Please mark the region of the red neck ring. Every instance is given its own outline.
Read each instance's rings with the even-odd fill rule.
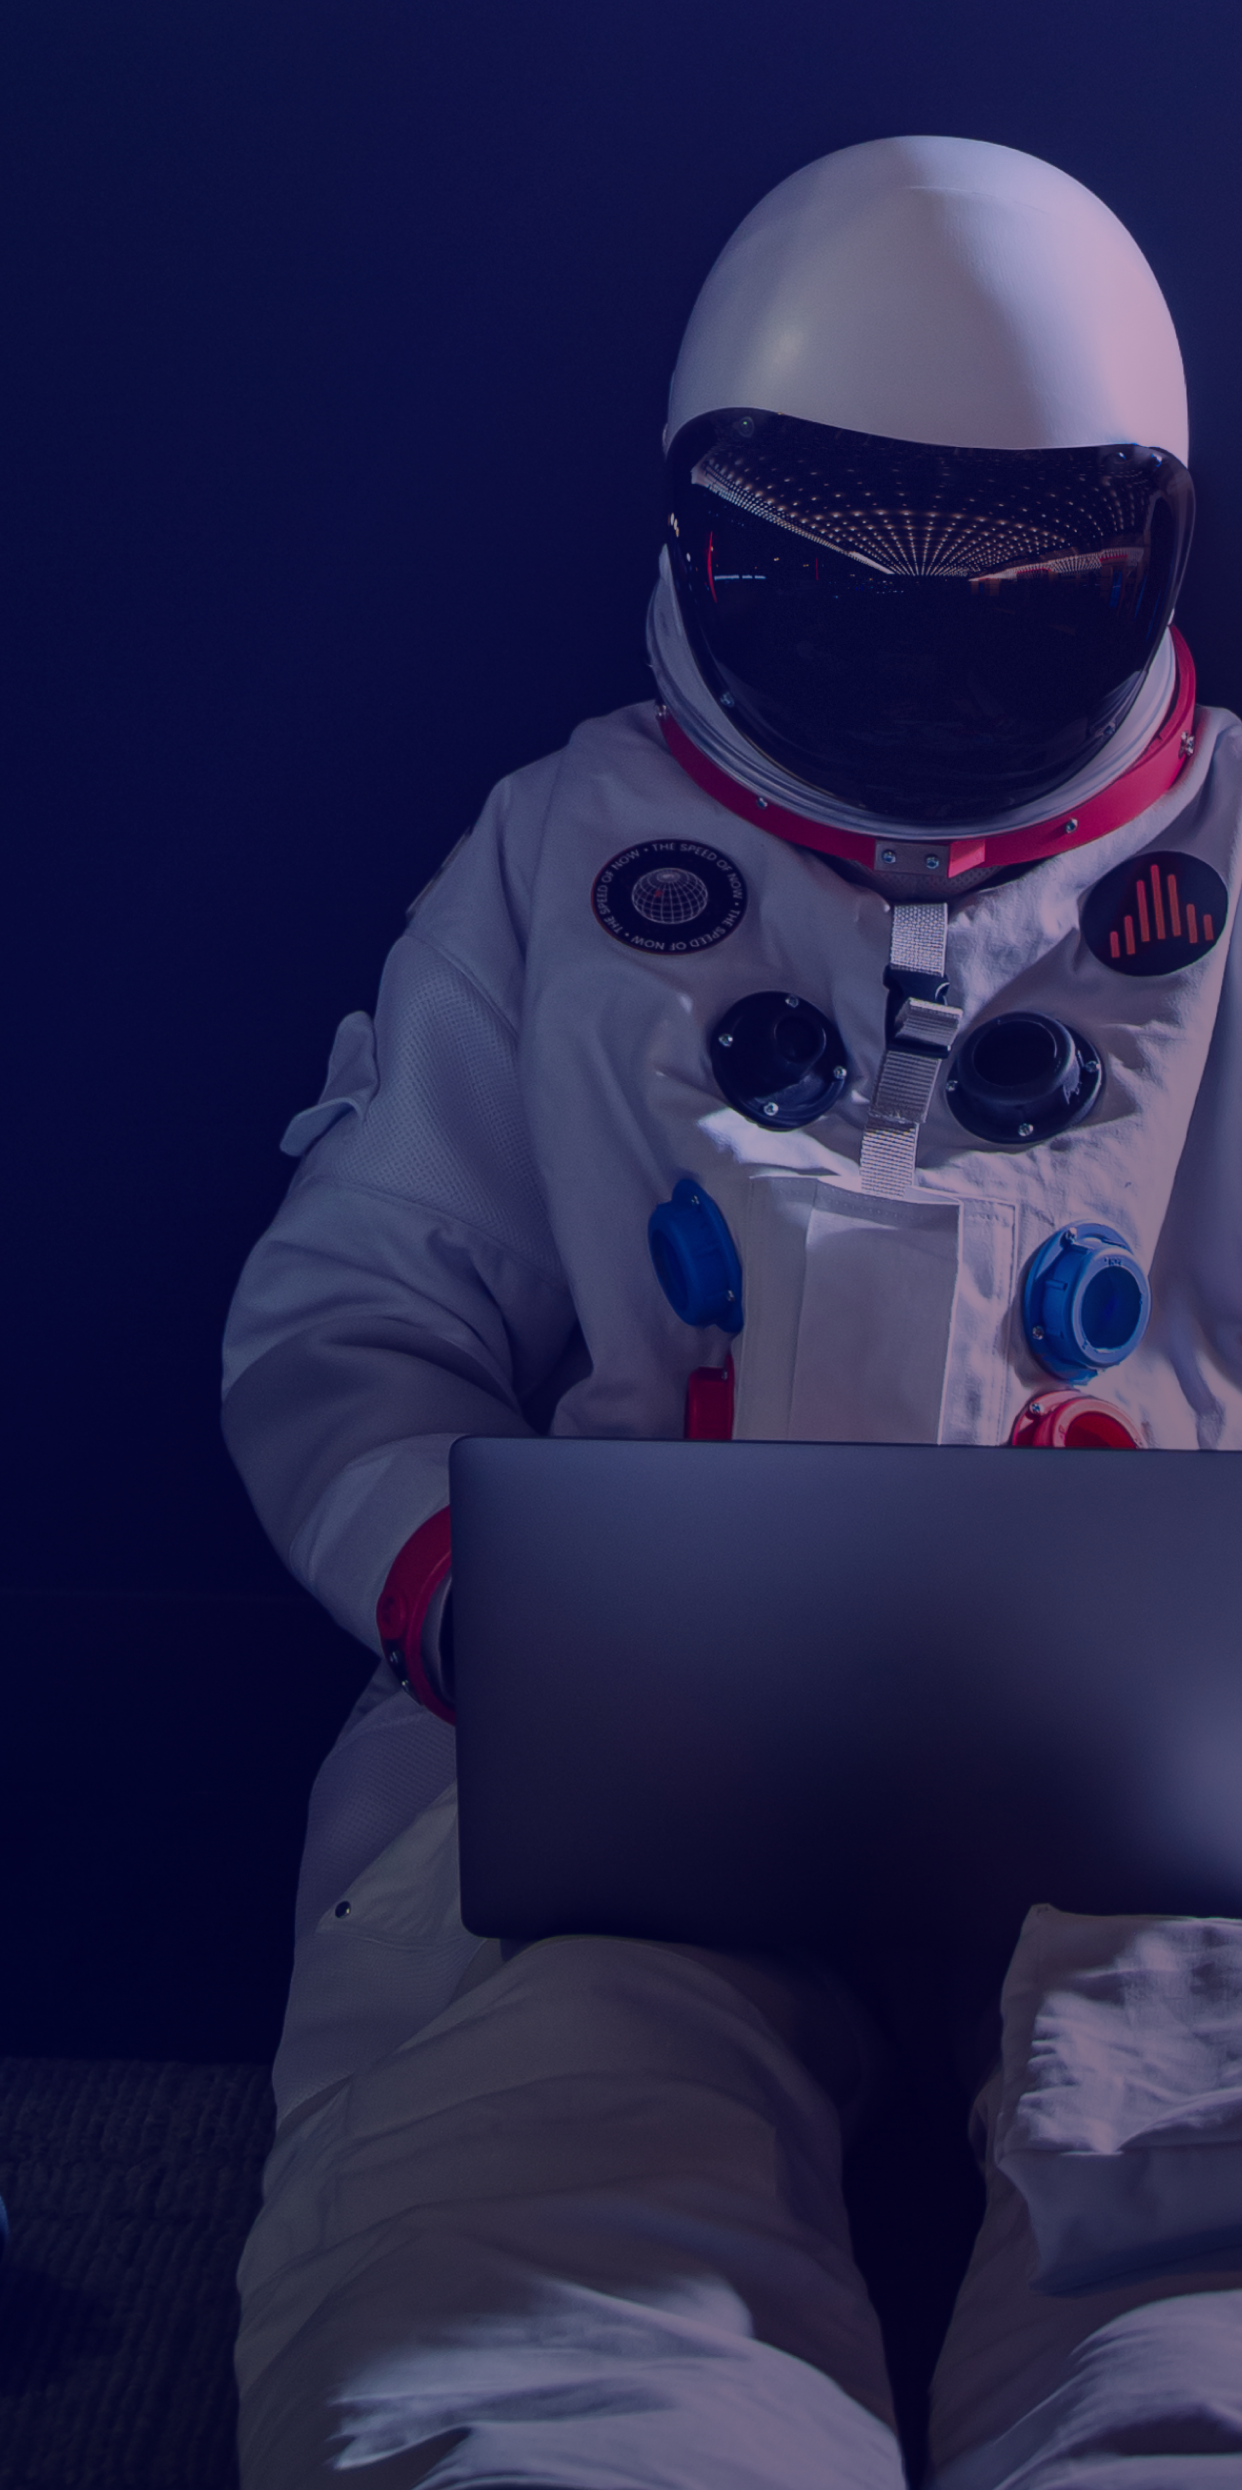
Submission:
[[[1071,813],[1061,811],[1019,830],[938,841],[933,830],[919,837],[909,831],[862,834],[809,819],[758,796],[701,752],[662,703],[656,715],[669,752],[697,785],[735,815],[770,834],[812,850],[849,860],[871,871],[890,870],[925,871],[924,858],[935,851],[948,882],[965,872],[1036,862],[1087,844],[1130,822],[1168,791],[1194,752],[1195,668],[1188,646],[1175,627],[1171,630],[1178,672],[1171,705],[1156,734],[1128,769]],[[911,855],[911,863],[902,864],[903,850]]]

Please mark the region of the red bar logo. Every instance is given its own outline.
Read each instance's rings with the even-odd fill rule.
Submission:
[[[1225,884],[1215,869],[1198,856],[1170,851],[1148,854],[1113,869],[1087,896],[1082,909],[1082,932],[1089,949],[1104,965],[1126,976],[1163,976],[1192,966],[1214,948],[1227,920],[1228,896]]]

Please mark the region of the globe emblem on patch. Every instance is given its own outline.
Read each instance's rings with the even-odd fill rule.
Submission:
[[[706,885],[699,875],[683,867],[671,866],[642,874],[630,887],[631,906],[649,923],[667,928],[687,927],[704,914],[709,905],[710,895]]]
[[[745,881],[730,857],[701,841],[670,838],[640,842],[611,857],[594,879],[591,902],[598,922],[615,940],[652,956],[692,955],[711,948],[734,932],[744,917],[747,899]]]

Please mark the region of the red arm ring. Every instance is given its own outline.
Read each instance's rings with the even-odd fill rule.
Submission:
[[[403,1546],[391,1567],[377,1606],[376,1623],[385,1654],[400,1682],[434,1715],[452,1725],[456,1713],[430,1683],[424,1668],[420,1648],[423,1625],[433,1598],[451,1567],[450,1514],[446,1507],[431,1517]]]

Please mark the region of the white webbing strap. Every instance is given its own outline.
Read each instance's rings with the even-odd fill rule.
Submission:
[[[937,978],[943,978],[947,936],[948,903],[927,902],[893,906],[890,939],[889,966],[895,970],[906,970]]]
[[[904,994],[877,1077],[860,1154],[862,1191],[893,1196],[905,1192],[914,1180],[919,1127],[927,1114],[940,1066],[952,1047],[962,1011],[930,995]],[[890,984],[900,986],[900,973],[934,986],[943,983],[949,909],[945,902],[893,906],[889,956]]]

